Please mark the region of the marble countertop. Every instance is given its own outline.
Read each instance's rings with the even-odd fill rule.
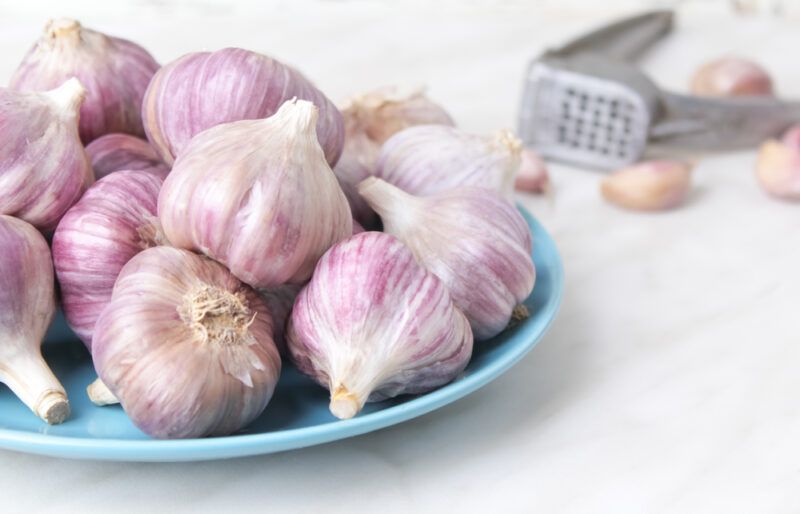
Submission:
[[[564,259],[567,286],[559,319],[539,346],[507,374],[465,399],[419,419],[361,437],[297,451],[236,460],[181,464],[140,464],[70,461],[0,451],[1,512],[364,512],[432,512],[787,513],[800,511],[800,329],[797,309],[800,304],[800,206],[770,200],[758,188],[753,175],[754,151],[699,157],[690,202],[675,212],[647,215],[624,212],[605,204],[598,193],[599,174],[556,165],[551,168],[556,191],[554,203],[528,196],[518,197],[554,235]],[[465,129],[484,132],[513,125],[525,62],[544,47],[599,21],[603,14],[541,10],[522,2],[427,5],[307,1],[231,7],[211,2],[194,6],[181,3],[135,2],[96,10],[81,2],[73,11],[22,6],[0,21],[0,77],[8,77],[48,17],[67,13],[98,29],[138,40],[164,62],[190,50],[236,45],[264,51],[298,66],[334,98],[385,83],[426,84]],[[692,70],[706,59],[730,52],[752,56],[770,69],[782,94],[800,96],[800,68],[796,65],[798,22],[765,17],[739,18],[701,9],[686,9],[673,36],[646,59],[645,66],[662,84],[683,89]]]

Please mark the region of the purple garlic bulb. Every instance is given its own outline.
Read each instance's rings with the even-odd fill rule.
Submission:
[[[469,319],[476,341],[488,339],[503,331],[507,326],[516,307],[530,295],[535,281],[535,268],[531,256],[532,244],[530,231],[522,215],[500,195],[490,190],[476,187],[459,188],[425,197],[413,196],[382,180],[372,177],[359,184],[359,192],[381,217],[385,232],[393,235],[410,248],[421,264],[442,280],[449,290],[455,303]]]
[[[81,26],[79,22],[69,19],[57,19],[48,22],[40,39],[26,55],[11,79],[10,88],[22,91],[45,91],[56,87],[72,77],[77,77],[89,91],[80,112],[80,135],[84,145],[105,134],[119,132],[145,136],[141,118],[141,104],[146,88],[159,65],[145,49],[130,41],[110,36]]]
[[[773,84],[769,74],[764,68],[752,61],[740,57],[728,56],[707,63],[698,69],[692,78],[690,88],[693,94],[703,96],[773,96]]]
[[[287,101],[271,118],[233,122],[216,126],[197,135],[180,155],[165,182],[159,197],[158,212],[165,234],[173,246],[202,252],[228,267],[235,276],[254,287],[269,288],[289,282],[299,284],[308,280],[319,257],[333,244],[350,236],[352,232],[352,218],[348,204],[316,138],[315,130],[318,109],[309,101]]]
[[[515,183],[515,190],[537,194],[549,194],[551,191],[551,186],[546,164],[540,156],[532,150],[525,148],[521,154],[521,162]]]
[[[157,200],[163,179],[156,174],[130,170],[123,170],[107,176],[95,183],[63,217],[53,236],[53,258],[61,292],[62,306],[67,322],[88,348],[92,350],[92,337],[96,321],[102,310],[110,301],[114,284],[122,268],[131,258],[145,249],[165,243],[157,217]]]
[[[258,290],[259,294],[266,305],[272,317],[273,325],[273,339],[281,355],[286,355],[286,350],[285,329],[289,318],[296,298],[303,286],[292,284],[286,284],[278,287]]]
[[[99,376],[137,427],[149,435],[160,438],[184,438],[231,434],[245,426],[261,414],[272,396],[281,368],[280,357],[271,337],[272,325],[270,314],[257,293],[234,277],[220,264],[187,251],[168,247],[155,247],[141,252],[125,265],[114,287],[112,298],[97,321],[92,344],[92,358]]]
[[[34,227],[23,221],[9,216],[0,215],[0,382],[5,384],[38,416],[50,424],[62,423],[69,415],[70,411],[65,390],[42,358],[40,347],[55,311],[54,276],[49,248],[44,238]]]
[[[99,137],[86,146],[86,151],[90,159],[96,179],[100,179],[113,172],[121,170],[137,170],[153,172],[165,178],[169,170],[148,142],[137,137],[120,133],[114,133]]]
[[[63,214],[77,201],[94,179],[89,160],[78,136],[78,111],[87,91],[74,77],[50,92],[21,92],[0,88],[0,198],[0,213],[19,217],[44,232],[54,228]]]
[[[522,144],[509,130],[502,130],[490,136],[483,136],[466,133],[456,128],[440,125],[420,125],[399,132],[387,140],[381,150],[374,175],[411,194],[425,196],[464,186],[477,186],[494,190],[513,201],[514,182],[521,163]]]
[[[344,132],[341,114],[325,95],[296,70],[269,57],[243,49],[228,48],[214,52],[202,52],[188,54],[166,65],[156,73],[146,92],[142,113],[148,139],[167,165],[172,165],[175,159],[187,146],[192,137],[202,131],[223,123],[269,117],[276,113],[283,103],[294,98],[311,101],[320,111],[316,129],[317,137],[331,166],[337,162],[342,151]]]
[[[330,411],[340,419],[355,417],[366,401],[377,401],[403,394],[417,394],[427,392],[454,380],[465,368],[471,356],[473,339],[468,322],[462,312],[456,308],[444,284],[417,263],[412,253],[396,238],[380,232],[364,232],[334,246],[320,259],[311,281],[298,295],[287,330],[287,339],[290,355],[300,370],[331,391]]]
[[[376,215],[366,204],[357,192],[357,185],[366,178],[374,174],[381,146],[389,137],[406,128],[417,125],[428,124],[454,125],[452,118],[443,108],[429,99],[424,93],[423,89],[404,91],[396,87],[385,87],[349,98],[340,108],[344,120],[345,139],[343,152],[334,169],[341,186],[349,201],[355,218],[361,223],[367,226],[373,225],[376,220]]]

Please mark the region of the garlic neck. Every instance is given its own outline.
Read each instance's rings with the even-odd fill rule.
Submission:
[[[87,90],[77,78],[73,77],[65,82],[60,86],[45,93],[58,108],[64,117],[74,117],[78,116],[79,109],[87,94]]]
[[[349,419],[354,417],[363,407],[365,399],[359,397],[342,384],[339,384],[331,388],[331,397],[329,407],[331,412],[339,419]]]
[[[76,20],[67,18],[51,19],[45,27],[44,32],[47,40],[53,41],[54,45],[56,40],[61,44],[77,44],[80,40],[82,25]]]
[[[0,364],[0,380],[8,386],[20,400],[24,402],[34,413],[49,424],[60,424],[69,417],[70,409],[65,390],[38,352],[28,355],[19,354],[7,361]]]
[[[522,145],[521,140],[516,137],[513,132],[507,129],[498,130],[492,137],[491,146],[497,149],[504,150],[513,156],[516,155],[520,155],[522,150]]]
[[[369,177],[358,184],[358,191],[374,211],[378,213],[389,232],[397,234],[402,233],[416,225],[420,210],[424,208],[423,199],[416,197],[385,181],[376,177]]]
[[[299,100],[296,97],[283,103],[273,117],[265,119],[268,122],[291,127],[293,133],[306,133],[316,138],[316,126],[318,115],[318,109],[311,101]]]
[[[178,312],[184,322],[193,329],[198,337],[202,342],[223,347],[230,347],[250,344],[252,338],[247,331],[255,318],[255,314],[248,308],[243,294],[230,292],[215,286],[204,285],[184,296],[184,304],[178,308]]]

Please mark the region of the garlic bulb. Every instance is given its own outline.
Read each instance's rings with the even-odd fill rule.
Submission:
[[[113,172],[121,170],[139,170],[151,172],[164,176],[169,172],[169,168],[162,162],[153,148],[144,140],[127,134],[115,133],[99,137],[86,146],[86,151],[90,159],[95,178],[99,179]]]
[[[513,199],[514,182],[520,165],[521,142],[508,130],[502,130],[489,137],[465,133],[456,128],[439,125],[421,125],[404,130],[389,138],[382,147],[376,169],[375,175],[409,193],[416,195],[428,195],[463,186],[477,186],[492,189],[499,192],[509,199]]]
[[[79,80],[72,78],[54,90],[43,93],[19,92],[0,88],[0,198],[0,214],[8,214],[22,219],[45,231],[53,229],[65,211],[74,204],[93,181],[93,175],[89,160],[78,137],[78,111],[86,93]]]
[[[546,165],[540,156],[532,150],[526,148],[521,151],[521,162],[515,184],[515,190],[533,193],[549,193],[551,187]]]
[[[65,390],[41,356],[40,347],[55,310],[55,300],[53,270],[48,245],[43,237],[35,228],[23,221],[9,216],[0,215],[0,299],[0,382],[5,384],[38,416],[50,424],[62,423],[69,415],[70,411]]]
[[[532,243],[530,231],[522,215],[500,195],[484,188],[472,187],[458,188],[426,197],[415,197],[382,180],[372,177],[359,184],[359,192],[381,217],[385,232],[393,235],[409,247],[422,265],[442,280],[449,290],[455,303],[468,318],[476,341],[488,339],[503,331],[508,325],[515,307],[530,295],[535,281],[535,268],[531,256]]]
[[[273,333],[272,332],[273,339],[281,355],[286,355],[286,350],[285,329],[292,310],[295,299],[303,286],[292,284],[285,284],[285,285],[267,289],[257,290],[260,296],[266,305],[272,317]]]
[[[310,278],[316,261],[331,245],[352,235],[352,217],[346,200],[324,156],[315,134],[317,109],[310,101],[295,100],[284,103],[275,115],[267,119],[238,121],[213,127],[196,136],[175,163],[159,195],[158,212],[167,238],[174,246],[199,251],[226,265],[235,276],[254,287],[267,288],[290,282],[299,284]]]
[[[156,215],[157,197],[163,181],[159,175],[128,170],[123,170],[107,176],[95,183],[63,217],[53,236],[53,258],[61,292],[62,306],[68,324],[90,350],[95,323],[105,305],[109,302],[114,284],[120,271],[129,260],[144,249],[165,243]]]
[[[313,378],[331,392],[330,411],[340,419],[355,417],[366,401],[378,401],[399,395],[424,393],[452,381],[466,366],[471,356],[473,339],[467,319],[454,305],[443,283],[416,263],[413,254],[393,236],[377,232],[364,232],[334,246],[320,259],[312,279],[297,297],[287,331],[287,339],[290,355],[301,371]]]
[[[699,68],[691,79],[690,89],[693,94],[704,96],[734,96],[773,95],[772,81],[767,71],[756,63],[740,57],[731,56],[712,61]]]
[[[195,134],[219,124],[236,121],[265,118],[273,115],[285,101],[295,98],[311,101],[321,110],[315,131],[330,165],[335,164],[341,154],[344,136],[341,114],[325,95],[296,70],[264,55],[237,48],[228,48],[214,52],[202,52],[188,54],[166,65],[155,74],[145,95],[142,114],[148,139],[167,165],[171,165]]]
[[[687,162],[663,160],[656,160],[642,162],[619,170],[605,177],[601,184],[601,193],[606,200],[621,207],[634,210],[653,211],[670,209],[678,206],[685,200],[690,188],[692,165]]]
[[[340,109],[344,119],[345,133],[344,148],[340,159],[333,169],[349,201],[355,218],[369,227],[375,222],[375,214],[358,195],[356,187],[360,182],[374,173],[381,145],[390,137],[401,130],[415,125],[428,124],[454,125],[452,118],[443,108],[429,99],[424,93],[424,89],[402,90],[396,87],[385,87],[355,96],[345,101]]]
[[[129,261],[120,273],[110,301],[97,321],[92,344],[92,356],[96,371],[137,427],[149,435],[160,438],[183,438],[230,434],[248,424],[262,412],[272,396],[280,371],[280,358],[271,337],[272,325],[269,312],[254,290],[243,284],[218,263],[184,250],[167,247],[146,249]]]
[[[80,135],[83,142],[87,143],[105,134],[119,132],[145,136],[140,113],[143,95],[152,76],[160,66],[147,51],[131,41],[109,36],[81,26],[79,22],[69,19],[57,19],[48,22],[40,39],[25,57],[10,81],[11,89],[30,91],[44,91],[55,87],[71,77],[77,77],[88,90],[87,98],[81,108],[80,119]]]
[[[759,150],[756,167],[756,176],[759,183],[766,192],[775,197],[786,200],[800,201],[800,127],[794,127],[785,134],[781,141],[770,140],[762,144]]]
[[[364,227],[354,219],[353,224],[352,235],[356,235],[357,234],[365,231]]]

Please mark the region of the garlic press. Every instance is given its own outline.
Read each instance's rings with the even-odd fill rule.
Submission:
[[[671,31],[673,23],[672,11],[652,11],[606,25],[559,48],[547,51],[528,65],[519,119],[519,134],[524,144],[533,148],[545,157],[571,164],[600,169],[612,169],[632,163],[641,158],[648,144],[691,150],[726,150],[752,146],[777,135],[793,124],[800,122],[800,103],[779,101],[771,97],[712,98],[677,94],[662,90],[632,63],[635,58]]]

